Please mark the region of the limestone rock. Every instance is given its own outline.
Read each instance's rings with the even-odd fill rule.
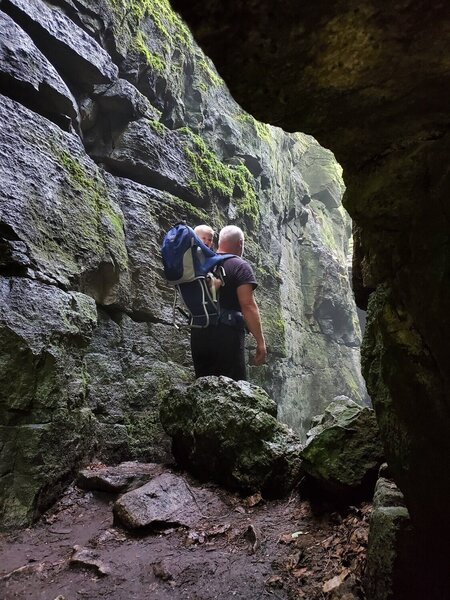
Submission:
[[[74,468],[90,450],[92,443],[92,427],[91,414],[83,403],[85,388],[82,354],[90,339],[96,322],[95,304],[91,298],[75,292],[66,293],[56,287],[20,277],[14,278],[0,277],[0,354],[2,358],[2,368],[0,372],[0,415],[2,443],[0,449],[0,503],[3,527],[27,524],[55,499]]]
[[[129,121],[135,120],[141,117],[146,117],[150,119],[156,119],[159,115],[159,111],[152,106],[147,98],[137,90],[138,89],[125,79],[119,79],[110,84],[98,85],[94,87],[93,94],[101,108],[106,111],[111,115],[119,113],[127,116]]]
[[[155,525],[189,525],[194,523],[201,513],[200,505],[196,498],[196,491],[190,487],[184,478],[168,473],[163,473],[145,485],[123,495],[114,503],[114,516],[129,529],[136,529],[148,527]]]
[[[77,545],[73,546],[73,553],[70,559],[69,564],[73,566],[86,567],[95,570],[99,575],[104,576],[111,574],[111,567],[100,560],[99,553],[94,550]]]
[[[80,487],[87,490],[93,490],[113,493],[117,493],[131,490],[144,485],[153,478],[161,474],[162,466],[153,463],[125,462],[113,467],[87,468],[79,472],[76,483]]]
[[[76,102],[68,88],[53,66],[35,45],[30,37],[7,15],[0,12],[0,70],[2,83],[8,87],[11,95],[18,96],[28,104],[38,107],[38,111],[44,114],[57,115],[68,115],[72,120],[77,120],[78,110]]]
[[[375,416],[372,409],[359,406],[347,397],[337,397],[327,408],[323,415],[313,420],[315,426],[308,433],[308,439],[301,453],[302,459],[302,469],[324,490],[345,498],[370,491],[375,482],[377,472],[384,456]]]
[[[105,183],[97,167],[87,156],[78,137],[61,131],[56,125],[8,98],[1,97],[0,140],[14,147],[14,152],[0,156],[1,179],[0,188],[3,201],[0,207],[0,221],[19,240],[26,244],[28,255],[34,269],[63,286],[70,287],[70,281],[78,280],[78,289],[86,292],[100,302],[107,304],[127,296],[127,255],[124,242],[123,219],[119,209],[109,198]]]
[[[183,383],[191,381],[193,374],[190,365],[190,352],[183,334],[170,326],[159,323],[136,322],[125,314],[114,319],[103,310],[99,310],[98,326],[94,332],[84,360],[88,395],[87,403],[95,419],[93,425],[98,442],[97,457],[107,463],[125,461],[131,458],[142,462],[171,460],[170,440],[162,428],[159,418],[159,408],[166,391],[174,382]]]
[[[34,37],[39,39],[41,43],[52,56],[53,63],[58,65],[58,69],[68,75],[69,79],[78,81],[83,84],[97,84],[111,82],[117,77],[117,68],[111,60],[109,56],[97,42],[80,28],[61,11],[50,7],[40,0],[4,0],[2,8],[16,19],[26,31],[33,32]]]
[[[227,486],[247,492],[260,491],[267,496],[279,497],[285,494],[297,483],[300,465],[300,442],[289,429],[276,420],[276,405],[262,389],[243,381],[236,382],[224,377],[203,377],[187,388],[175,388],[169,391],[161,406],[161,421],[165,430],[172,438],[172,451],[177,462],[200,479],[211,479]]]
[[[388,600],[392,598],[399,600],[404,600],[415,597],[414,587],[416,578],[412,576],[416,568],[420,570],[420,565],[416,562],[418,557],[414,547],[414,535],[408,511],[404,503],[404,497],[393,481],[384,477],[380,477],[377,482],[375,490],[373,509],[370,521],[366,571],[365,576],[365,587],[368,600]]]
[[[229,182],[235,173],[237,181],[240,172],[224,165],[212,154],[208,158],[208,150],[203,146],[196,148],[201,142],[192,137],[188,130],[170,130],[157,121],[141,119],[130,123],[114,142],[114,147],[104,154],[95,154],[97,159],[108,165],[111,169],[121,175],[170,193],[195,206],[206,206],[214,199],[232,197],[236,188]],[[205,155],[203,159],[201,153]]]
[[[174,223],[181,219],[187,222],[197,222],[203,216],[193,206],[166,192],[145,186],[125,178],[107,176],[108,191],[120,207],[124,218],[124,229],[129,265],[132,275],[130,290],[132,312],[142,318],[157,320],[168,324],[172,323],[173,313],[172,307],[174,295],[173,289],[169,288],[161,275],[160,246],[164,232]],[[180,336],[176,335],[177,344],[180,344]],[[202,218],[207,219],[206,212]]]

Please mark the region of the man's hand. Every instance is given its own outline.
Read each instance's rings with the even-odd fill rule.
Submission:
[[[265,344],[259,344],[261,345],[257,345],[255,354],[250,363],[256,366],[261,365],[265,363],[267,358],[267,350]]]
[[[239,302],[245,321],[247,328],[256,340],[256,352],[254,356],[251,360],[251,364],[256,365],[263,365],[266,361],[267,355],[267,351],[263,334],[259,310],[253,295],[253,286],[250,284],[242,284],[237,289],[237,294]]]

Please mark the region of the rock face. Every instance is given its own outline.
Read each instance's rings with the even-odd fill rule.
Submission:
[[[450,13],[441,1],[392,3],[365,1],[302,3],[287,1],[279,11],[270,0],[256,3],[233,0],[227,3],[174,0],[230,87],[235,98],[256,117],[291,130],[309,131],[323,144],[332,149],[343,166],[347,188],[344,204],[354,220],[356,235],[354,273],[358,303],[365,308],[369,294],[375,290],[369,306],[369,327],[366,331],[363,351],[364,371],[380,427],[388,461],[415,523],[421,530],[425,539],[435,530],[436,554],[446,554],[450,532],[450,513],[441,509],[450,503],[450,471],[442,459],[450,455],[450,397],[449,310],[448,197],[449,177],[448,164],[449,142],[447,117],[450,80],[448,64]]]
[[[262,385],[279,404],[279,417],[303,435],[311,421],[338,392],[364,402],[366,394],[359,367],[360,333],[346,267],[351,224],[340,202],[344,189],[341,170],[332,155],[309,136],[258,123],[234,101],[210,61],[195,44],[188,29],[166,2],[99,1],[94,8],[87,0],[3,0],[0,12],[0,296],[0,396],[1,428],[0,461],[0,522],[6,526],[27,524],[51,502],[84,460],[94,455],[101,460],[163,460],[169,454],[169,439],[159,423],[159,404],[167,388],[193,380],[187,331],[171,327],[173,293],[163,282],[159,248],[164,232],[176,222],[210,223],[217,229],[228,223],[237,223],[247,232],[246,252],[260,283],[258,294],[270,355],[268,366],[250,369],[250,379]]]
[[[414,534],[408,511],[404,503],[404,497],[394,482],[383,473],[377,481],[374,498],[373,512],[371,516],[367,558],[366,577],[366,592],[368,600],[387,600],[392,597],[398,600],[405,600],[416,597],[414,570],[421,567],[414,541]],[[422,579],[425,583],[422,587],[423,593],[427,594],[426,590],[429,586],[427,574],[423,573]]]
[[[299,480],[301,460],[299,456],[301,445],[297,437],[285,426],[276,420],[276,405],[261,388],[242,381],[237,382],[225,377],[202,377],[189,387],[170,390],[161,405],[161,421],[165,430],[172,439],[172,452],[178,464],[202,480],[212,480],[234,489],[249,493],[260,491],[267,497],[280,497],[289,492]]]
[[[371,498],[378,470],[383,458],[383,450],[375,417],[373,410],[366,407],[361,407],[347,397],[337,397],[327,408],[322,416],[313,419],[314,428],[308,432],[308,439],[301,453],[302,461],[302,470],[312,478],[319,487],[337,497],[346,500],[363,495]]]

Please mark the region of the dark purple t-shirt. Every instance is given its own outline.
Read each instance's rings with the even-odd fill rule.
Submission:
[[[241,258],[236,256],[225,260],[222,264],[225,272],[224,284],[220,289],[220,293],[219,297],[221,307],[230,310],[234,310],[241,311],[236,289],[243,284],[251,284],[255,290],[257,283],[252,268],[246,261]]]

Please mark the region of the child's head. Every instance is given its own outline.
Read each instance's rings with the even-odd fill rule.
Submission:
[[[197,236],[208,248],[212,247],[214,235],[214,230],[208,225],[203,224],[195,227],[194,232]]]

